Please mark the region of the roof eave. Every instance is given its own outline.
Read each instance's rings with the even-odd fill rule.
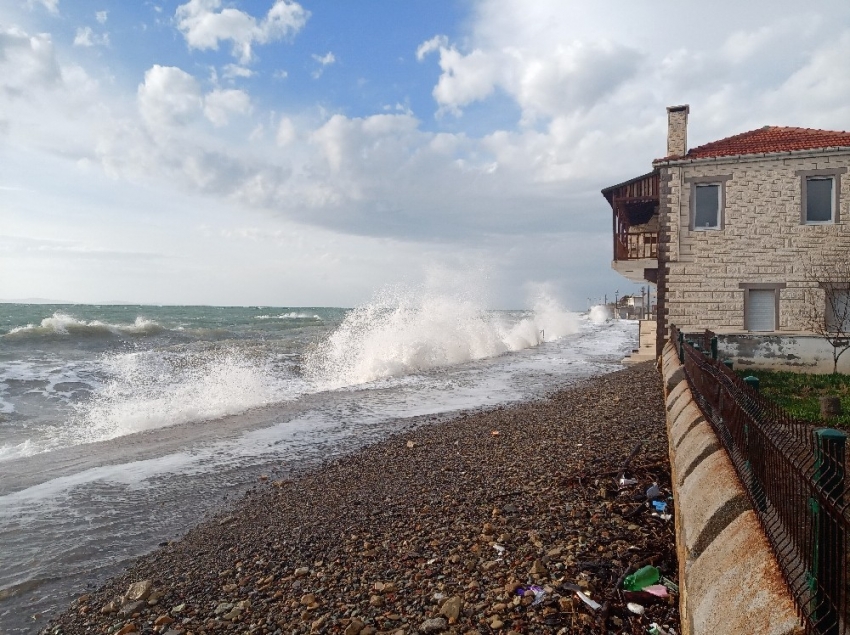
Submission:
[[[656,168],[705,163],[729,162],[742,160],[747,161],[767,158],[796,157],[804,157],[825,154],[832,154],[846,152],[850,152],[850,146],[831,146],[831,147],[772,152],[725,155],[705,157],[669,157],[653,160],[652,165]]]

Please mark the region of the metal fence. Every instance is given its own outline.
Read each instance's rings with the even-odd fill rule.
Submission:
[[[796,604],[807,633],[814,635],[850,635],[850,594],[848,590],[848,530],[850,526],[850,495],[845,484],[847,459],[844,433],[797,420],[762,396],[717,358],[717,341],[710,332],[694,336],[684,336],[672,325],[671,340],[678,352],[695,399],[724,446],[759,518]]]

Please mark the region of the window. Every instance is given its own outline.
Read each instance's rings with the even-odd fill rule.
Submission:
[[[813,225],[839,223],[839,209],[840,175],[846,172],[846,168],[820,170],[802,170],[795,173],[801,178],[801,223]]]
[[[720,224],[719,222],[720,200],[720,184],[695,184],[694,225],[694,229],[718,229]]]
[[[699,231],[710,230],[722,230],[724,226],[725,184],[732,176],[693,177],[686,177],[685,182],[690,183],[690,219],[689,223],[690,229]]]
[[[785,283],[742,283],[738,286],[744,290],[744,327],[746,331],[763,332],[772,332],[778,330],[779,320],[780,290],[785,287]]]
[[[806,223],[827,223],[832,222],[833,218],[834,193],[834,178],[830,176],[825,177],[818,176],[806,177]]]

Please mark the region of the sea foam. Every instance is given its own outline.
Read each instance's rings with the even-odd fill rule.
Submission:
[[[305,356],[304,374],[325,389],[361,384],[373,381],[496,356],[538,345],[546,339],[557,339],[578,330],[578,317],[566,311],[550,298],[541,298],[535,304],[535,309],[517,322],[502,313],[487,311],[474,301],[462,296],[426,290],[384,289],[373,301],[350,312],[336,331]]]
[[[131,335],[150,335],[158,333],[164,330],[162,326],[156,322],[140,316],[131,324],[111,324],[96,320],[90,321],[82,320],[57,310],[51,317],[45,318],[37,325],[33,324],[13,328],[4,337],[11,338],[33,336],[66,336],[70,335],[89,336],[118,335],[122,334]]]

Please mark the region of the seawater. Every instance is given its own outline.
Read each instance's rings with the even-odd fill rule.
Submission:
[[[540,396],[571,381],[619,368],[619,360],[636,343],[637,323],[606,320],[603,312],[572,313],[545,297],[525,311],[488,311],[462,295],[395,288],[380,292],[372,302],[354,309],[315,307],[183,307],[0,304],[0,632],[34,632],[72,599],[160,543],[175,538],[257,482],[259,474],[285,475],[459,410],[479,408]]]

